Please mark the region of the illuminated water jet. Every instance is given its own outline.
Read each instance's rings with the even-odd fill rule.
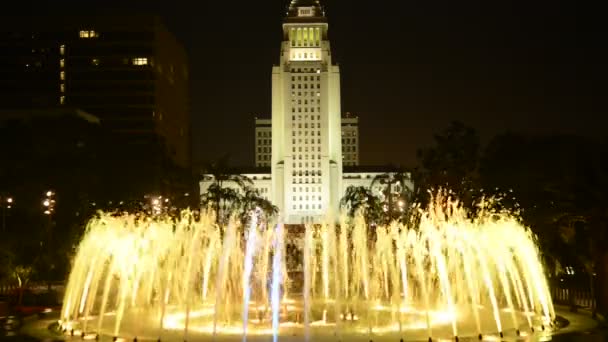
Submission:
[[[94,333],[132,340],[145,336],[159,336],[166,340],[193,340],[222,336],[222,341],[267,335],[276,341],[283,335],[304,336],[304,340],[348,340],[348,336],[368,334],[370,340],[418,340],[482,338],[483,334],[518,334],[527,327],[533,332],[533,326],[550,327],[554,312],[537,246],[532,234],[510,214],[483,209],[474,218],[455,202],[438,196],[426,211],[421,211],[415,225],[399,224],[370,228],[360,215],[349,221],[344,217],[339,225],[310,225],[294,231],[292,227],[258,222],[255,214],[246,226],[233,219],[225,226],[216,225],[212,214],[203,213],[196,219],[188,212],[177,218],[159,218],[103,215],[90,222],[78,250],[67,285],[61,317],[63,331],[69,334],[77,329],[85,335],[91,324],[98,326]]]

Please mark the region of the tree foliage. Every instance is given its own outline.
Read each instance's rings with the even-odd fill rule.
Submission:
[[[258,190],[253,187],[253,183],[249,178],[238,173],[236,169],[230,167],[227,156],[209,164],[205,170],[206,174],[212,176],[213,181],[205,193],[201,194],[201,206],[213,209],[216,215],[216,220],[218,224],[227,222],[231,215],[235,214],[239,216],[243,222],[248,220],[251,212],[256,211],[264,215],[267,220],[273,217],[278,213],[278,208],[268,200],[262,197]]]
[[[538,236],[543,251],[549,260],[573,266],[590,276],[594,273],[608,275],[608,270],[602,270],[603,260],[606,256],[605,246],[608,241],[608,182],[605,176],[608,174],[606,146],[589,139],[572,136],[528,137],[517,134],[509,133],[495,137],[485,150],[480,167],[481,182],[488,193],[496,194],[510,194],[503,199],[503,204],[519,210],[524,221]],[[608,308],[608,292],[603,305]],[[604,284],[608,284],[608,277],[604,277]]]
[[[434,145],[418,151],[418,158],[420,166],[415,172],[414,182],[416,189],[414,194],[417,202],[424,203],[428,202],[428,191],[432,189],[449,189],[467,206],[472,209],[478,189],[478,167],[480,155],[480,139],[476,131],[460,122],[454,121],[444,131],[434,136]]]
[[[372,181],[371,186],[372,190],[375,186],[380,186],[382,194],[381,203],[381,208],[384,213],[381,222],[387,224],[395,220],[405,220],[409,215],[409,211],[413,203],[413,190],[408,186],[411,182],[411,175],[400,169],[396,171],[377,175]]]
[[[361,186],[349,186],[346,191],[340,202],[341,208],[345,209],[348,216],[353,217],[360,212],[362,213],[369,224],[377,224],[381,223],[381,218],[383,213],[380,198],[374,195],[370,188]]]

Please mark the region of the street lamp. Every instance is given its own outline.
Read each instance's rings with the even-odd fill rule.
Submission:
[[[46,192],[46,197],[42,202],[45,215],[49,215],[54,211],[55,201],[53,198],[54,192],[50,190]]]
[[[13,202],[14,201],[12,197],[4,197],[0,196],[0,204],[2,208],[2,231],[5,232],[6,230],[6,218],[7,210],[12,208]]]

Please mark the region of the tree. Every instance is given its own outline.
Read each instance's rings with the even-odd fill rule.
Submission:
[[[608,194],[608,183],[605,177],[608,172],[606,157],[606,147],[588,139],[574,136],[558,136],[533,138],[511,133],[495,137],[486,149],[480,165],[480,180],[487,191],[494,194],[509,194],[503,198],[503,205],[519,210],[522,220],[538,235],[542,250],[549,261],[554,260],[567,265],[579,265],[584,268],[589,278],[589,288],[601,290],[595,295],[598,302],[603,308],[604,312],[608,311],[608,293],[605,289],[608,282],[608,270],[605,266],[608,254],[605,250],[605,245],[608,241]],[[594,284],[593,273],[598,273],[597,284]]]
[[[479,161],[480,141],[478,134],[473,128],[466,126],[462,123],[456,121],[451,123],[449,127],[440,134],[434,136],[435,145],[418,151],[418,158],[420,166],[415,173],[414,183],[417,188],[414,195],[422,204],[428,201],[427,191],[431,189],[449,189],[462,201],[464,205],[472,209],[478,189],[477,180],[477,173]]]
[[[346,191],[340,202],[341,207],[347,210],[348,216],[353,217],[359,212],[362,212],[368,224],[379,224],[382,216],[382,208],[380,200],[377,196],[375,196],[370,188],[359,186],[349,186]]]
[[[230,183],[234,184],[244,192],[245,189],[253,184],[250,179],[237,173],[235,169],[229,166],[228,157],[224,157],[207,165],[204,173],[212,176],[213,182],[206,193],[201,196],[201,204],[206,207],[211,207],[214,209],[217,223],[221,223],[227,219],[226,213],[233,211],[240,206],[240,198],[239,191],[226,185]]]
[[[381,205],[385,218],[383,223],[389,223],[394,220],[404,217],[412,203],[413,195],[413,191],[407,186],[411,180],[409,174],[401,170],[397,170],[399,171],[386,173],[376,176],[372,181],[371,186],[372,190],[376,185],[381,185],[384,201]]]
[[[250,213],[259,210],[260,213],[263,214],[265,219],[268,220],[275,216],[278,212],[278,208],[269,201],[261,196],[258,190],[252,187],[246,187],[244,190],[244,194],[239,198],[238,202],[241,203],[241,217],[243,222],[249,221],[248,220]]]

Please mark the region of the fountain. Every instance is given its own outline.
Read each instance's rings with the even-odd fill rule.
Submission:
[[[293,234],[288,226],[260,223],[254,213],[248,225],[241,225],[235,218],[225,226],[216,226],[213,215],[202,213],[198,219],[185,212],[179,219],[103,214],[90,222],[78,250],[67,285],[60,323],[62,330],[84,336],[103,336],[133,340],[263,340],[380,341],[458,339],[529,335],[550,325],[555,315],[534,236],[510,214],[482,208],[473,219],[457,202],[437,196],[427,210],[420,212],[415,224],[392,224],[371,229],[360,215],[351,220],[342,219],[339,225],[329,224],[306,226],[303,234]],[[301,267],[288,270],[286,260],[292,251],[287,246],[290,239],[299,247],[295,253]]]

